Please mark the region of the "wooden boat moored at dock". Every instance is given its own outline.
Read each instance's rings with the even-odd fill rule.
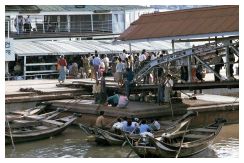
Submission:
[[[80,127],[85,134],[89,136],[93,135],[95,137],[95,141],[99,144],[108,145],[121,145],[126,142],[124,135],[115,133],[111,131],[102,129],[100,128],[93,127],[89,127],[83,124],[79,124]],[[197,116],[197,112],[190,111],[188,112],[177,120],[171,123],[172,124],[168,124],[165,126],[161,126],[161,128],[159,131],[155,131],[152,133],[156,136],[158,136],[162,135],[162,133],[168,132],[173,133],[178,131],[179,130],[195,117]],[[130,134],[130,138],[134,138],[132,139],[137,140],[141,137],[140,136],[139,134]]]
[[[125,135],[126,140],[129,144],[132,150],[140,157],[160,157],[164,158],[177,157],[188,157],[192,155],[194,155],[206,149],[213,141],[220,131],[226,120],[219,118],[220,119],[216,119],[215,123],[212,124],[205,127],[201,128],[190,129],[185,131],[179,131],[175,133],[164,133],[162,136],[155,138],[149,136],[145,137],[149,140],[146,142],[132,142],[132,140]]]
[[[31,108],[21,111],[13,111],[9,112],[5,115],[5,119],[6,117],[8,121],[11,121],[16,119],[20,119],[24,117],[29,117],[33,116],[34,119],[34,116],[39,114],[43,112],[49,105],[50,107],[50,103],[38,103],[35,107]]]
[[[13,138],[13,142],[16,143],[25,142],[42,139],[57,135],[61,133],[62,132],[77,119],[77,115],[73,113],[73,115],[60,118],[54,120],[46,119],[41,120],[37,121],[38,120],[33,121],[23,120],[19,120],[19,123],[17,120],[14,122],[19,124],[15,126],[17,127],[10,127],[11,131],[11,135],[9,129],[10,128],[5,128],[5,144],[10,144],[11,142],[11,137]]]

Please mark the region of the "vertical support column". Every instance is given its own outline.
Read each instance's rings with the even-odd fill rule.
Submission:
[[[95,31],[94,30],[93,18],[93,14],[91,14],[91,32]]]
[[[60,16],[57,16],[57,23],[58,31],[57,32],[63,31],[61,29],[61,20]]]
[[[130,54],[133,58],[134,60],[134,55],[133,57],[131,47],[131,42],[129,42],[129,48]],[[134,63],[132,63],[131,68],[133,72],[134,69]]]
[[[9,72],[9,62],[7,61],[5,61],[5,74],[8,74]]]
[[[131,55],[132,50],[131,49],[131,41],[129,44],[129,49]]]
[[[8,37],[9,39],[9,35],[10,31],[9,33],[10,29],[10,21],[8,21]]]
[[[230,69],[229,56],[229,48],[227,45],[226,50],[226,76],[229,81],[230,78]]]
[[[126,11],[124,9],[124,27],[123,32],[126,28]]]
[[[188,82],[192,82],[192,69],[191,60],[191,56],[189,56],[187,57],[188,61]]]
[[[175,51],[174,40],[172,40],[172,51],[174,54]]]
[[[26,79],[26,56],[24,56],[24,65],[23,70],[24,72],[23,73],[25,81]]]
[[[45,33],[45,16],[43,16],[43,33]]]
[[[71,15],[67,15],[67,31],[70,32],[71,25],[70,16]]]

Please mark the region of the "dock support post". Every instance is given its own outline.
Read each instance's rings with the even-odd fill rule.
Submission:
[[[26,56],[24,56],[24,69],[23,67],[24,75],[24,80],[26,80]]]
[[[213,70],[210,66],[198,57],[199,56],[194,55],[194,56],[198,61],[202,63],[203,67],[204,66],[211,71],[220,79],[221,79],[221,78],[220,74],[219,74]]]
[[[93,15],[91,13],[91,30],[92,34],[94,30],[93,19]]]
[[[188,61],[188,82],[192,82],[192,67],[191,60],[191,56],[189,56],[187,57]]]
[[[172,52],[174,53],[175,52],[175,48],[174,43],[176,41],[172,40]]]
[[[70,15],[67,15],[67,32],[72,32],[70,31],[71,27],[71,19]]]
[[[230,78],[230,69],[229,56],[229,48],[227,45],[226,50],[226,76],[229,81]]]

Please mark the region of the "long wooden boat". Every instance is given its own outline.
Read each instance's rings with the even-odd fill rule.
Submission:
[[[7,127],[6,124],[8,121],[10,125],[15,124],[16,124],[15,122],[19,120],[30,120],[30,121],[46,119],[48,120],[49,119],[53,119],[57,117],[60,113],[67,110],[68,109],[61,108],[57,108],[56,110],[48,112],[42,114],[32,115],[8,115],[10,114],[5,115],[5,127]]]
[[[124,143],[126,143],[126,140],[123,134],[118,134],[111,131],[100,129],[102,128],[95,128],[89,127],[85,125],[81,124],[79,124],[80,127],[85,134],[95,136],[95,142],[99,143],[97,144],[110,145],[121,145]],[[161,129],[152,133],[156,136],[161,136],[162,134],[163,133],[168,132],[173,133],[178,131],[179,130],[191,120],[195,117],[197,116],[197,112],[190,111],[188,112],[177,120],[165,126],[161,126]],[[140,139],[140,135],[138,134],[130,134],[130,138],[136,140]]]
[[[24,110],[18,111],[14,111],[8,112],[5,116],[5,118],[9,121],[10,121],[23,118],[24,117],[32,116],[37,115],[43,112],[50,104],[46,103],[38,103],[35,107]]]
[[[52,136],[59,134],[62,132],[77,119],[77,115],[73,114],[73,115],[53,120],[47,119],[45,119],[37,121],[19,120],[19,122],[16,121],[15,123],[18,123],[17,127],[10,127],[11,131],[11,135],[8,128],[5,128],[5,144],[10,144],[11,142],[11,136],[13,139],[14,143],[17,143],[30,141],[42,139],[51,137]]]
[[[185,130],[180,131],[170,134],[165,133],[160,137],[155,138],[147,136],[148,142],[134,142],[125,135],[126,139],[126,140],[129,144],[132,150],[140,157],[160,157],[164,158],[179,157],[188,157],[192,155],[194,155],[206,149],[213,141],[220,131],[226,120],[219,118],[220,119],[216,119],[214,123],[202,128],[188,129],[190,130],[183,131]]]

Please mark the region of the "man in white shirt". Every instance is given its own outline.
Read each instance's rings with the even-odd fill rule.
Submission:
[[[139,60],[140,64],[145,60],[146,60],[146,58],[145,51],[143,51],[139,56]]]
[[[112,129],[113,129],[116,130],[114,129],[122,130],[123,128],[123,124],[121,122],[121,118],[118,118],[116,123],[113,124]]]
[[[166,77],[166,79],[164,83],[165,87],[164,96],[164,102],[169,102],[170,98],[170,95],[172,90],[173,84],[173,79],[172,81],[171,76],[169,73]]]
[[[123,62],[124,61],[126,60],[124,59],[128,57],[128,55],[125,49],[124,49],[122,54],[119,55],[119,56]]]
[[[105,53],[104,56],[103,61],[105,65],[105,72],[107,73],[109,66],[109,59]]]

